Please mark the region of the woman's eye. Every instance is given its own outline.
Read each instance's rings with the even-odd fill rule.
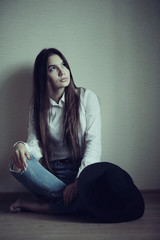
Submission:
[[[66,67],[66,63],[63,62],[62,65]]]
[[[53,71],[55,68],[56,67],[52,66],[49,68],[49,72]]]

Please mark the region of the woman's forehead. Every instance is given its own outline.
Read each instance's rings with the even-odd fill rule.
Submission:
[[[53,54],[55,55],[50,55],[52,56],[48,57],[48,65],[53,65],[60,64],[64,61],[60,58],[61,57],[56,54]]]

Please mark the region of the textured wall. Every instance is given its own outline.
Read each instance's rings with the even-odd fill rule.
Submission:
[[[10,176],[8,169],[8,163],[13,143],[18,140],[26,140],[27,134],[28,109],[32,86],[32,70],[35,57],[45,47],[56,47],[64,53],[70,64],[76,84],[93,90],[99,97],[102,115],[102,137],[103,149],[102,160],[113,162],[126,169],[132,176],[139,189],[153,189],[160,188],[160,137],[159,133],[160,127],[160,110],[159,106],[160,100],[160,70],[159,65],[160,51],[160,30],[159,26],[160,16],[160,1],[152,0],[83,0],[79,1],[73,0],[0,0],[0,125],[1,129],[0,140],[1,151],[0,160],[0,192],[25,190]]]

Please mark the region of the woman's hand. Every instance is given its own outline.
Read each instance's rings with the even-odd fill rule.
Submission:
[[[67,186],[63,192],[63,195],[64,203],[68,206],[76,196],[77,194],[77,190],[78,192],[77,187],[78,183],[78,179],[76,179],[74,183]]]
[[[27,166],[26,160],[26,156],[30,161],[30,156],[27,150],[25,145],[22,143],[18,143],[13,149],[12,157],[14,166],[14,168],[15,172],[18,169],[25,170]]]

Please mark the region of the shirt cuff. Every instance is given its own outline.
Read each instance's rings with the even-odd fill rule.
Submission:
[[[19,143],[23,143],[25,146],[25,142],[21,141],[16,142],[13,146],[13,148]]]

